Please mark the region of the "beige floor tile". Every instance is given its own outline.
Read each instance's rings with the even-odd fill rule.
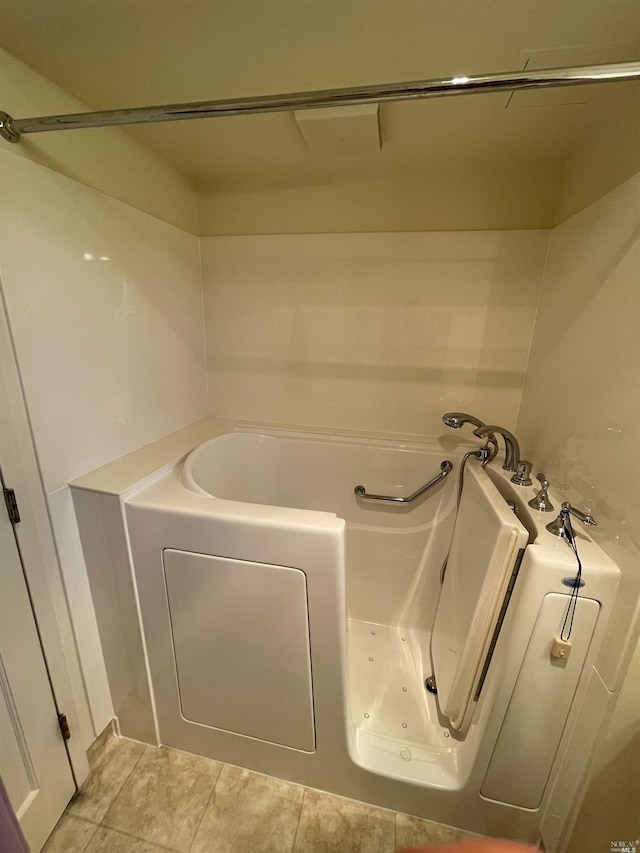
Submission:
[[[65,813],[60,820],[43,848],[42,853],[83,853],[92,837],[98,828],[96,824],[87,821],[83,819],[72,816]]]
[[[96,739],[87,751],[87,756],[89,763],[92,768],[98,765],[107,750],[113,746],[110,742],[115,739],[112,723],[110,722],[100,735]]]
[[[448,826],[404,814],[398,813],[396,817],[396,847],[399,849],[439,843],[445,843],[465,838],[479,838],[479,836]]]
[[[123,833],[101,826],[97,830],[91,841],[86,849],[85,853],[166,853],[166,849],[149,843],[145,841]]]
[[[224,764],[213,794],[191,848],[191,853],[245,853],[249,850],[253,853],[291,853],[296,832],[304,788],[300,786]]]
[[[76,816],[100,823],[129,775],[145,750],[144,745],[121,738],[112,737],[106,741],[98,759],[87,780],[69,805],[67,811]]]
[[[373,807],[359,802],[338,797],[318,791],[306,789],[294,849],[295,853],[328,853],[333,850],[342,853],[383,853],[394,850],[395,830],[395,813]]]
[[[217,780],[222,766],[219,762],[172,749],[148,747],[112,804],[103,821],[105,826],[130,833],[149,842],[162,845],[186,853],[194,836]]]

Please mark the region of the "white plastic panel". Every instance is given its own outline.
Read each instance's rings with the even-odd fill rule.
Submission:
[[[591,668],[589,674],[584,673],[581,679],[584,683],[588,678],[588,686],[581,704],[579,715],[571,729],[567,742],[559,747],[563,752],[562,760],[555,766],[553,774],[545,791],[539,824],[541,837],[544,844],[544,849],[550,853],[561,849],[560,842],[567,820],[571,816],[576,803],[576,795],[581,789],[590,760],[602,737],[602,721],[612,713],[618,697],[616,693],[611,693],[595,668]]]
[[[453,728],[464,731],[470,724],[474,709],[474,698],[511,575],[520,549],[526,547],[528,533],[483,470],[470,464],[466,470],[463,490],[432,634],[432,660],[438,691],[438,703],[442,713],[449,718]]]
[[[550,593],[544,598],[481,791],[485,797],[525,808],[537,808],[540,804],[584,664],[600,609],[599,601],[578,598],[571,636],[572,647],[566,660],[552,659],[550,652],[553,639],[560,631],[570,599],[569,595]]]
[[[306,751],[313,751],[315,742],[306,581],[304,573],[297,569],[167,549],[164,553],[164,566],[182,716],[189,721]]]

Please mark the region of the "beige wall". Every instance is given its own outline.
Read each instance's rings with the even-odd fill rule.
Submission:
[[[599,524],[593,535],[623,571],[619,604],[612,620],[616,629],[597,665],[609,689],[619,689],[629,657],[633,657],[607,737],[597,758],[596,772],[568,847],[570,853],[609,848],[612,839],[637,838],[640,824],[640,790],[638,786],[638,762],[640,758],[640,683],[638,679],[640,651],[636,644],[640,618],[640,514],[638,510],[640,461],[640,173],[553,230],[517,430],[528,456],[547,474],[552,484],[577,506],[591,508]],[[632,639],[624,643],[631,627]]]
[[[23,136],[19,144],[10,144],[0,138],[0,150],[10,150],[17,156],[25,157],[194,234],[198,232],[197,199],[188,182],[163,160],[117,127],[27,135]],[[2,97],[0,108],[15,118],[81,112],[91,109],[0,48],[0,90]]]
[[[463,167],[364,175],[341,176],[288,187],[269,186],[268,182],[244,189],[219,187],[214,191],[199,193],[200,234],[207,235],[338,233],[508,229],[543,229],[553,227],[561,169],[558,165],[548,164],[544,166]]]
[[[624,98],[619,97],[618,102],[612,103],[607,119],[591,130],[580,147],[572,155],[565,164],[559,189],[555,224],[559,224],[585,208],[640,171],[640,86],[633,84],[625,84]]]
[[[54,534],[94,727],[99,733],[113,714],[90,592],[67,484],[68,480],[200,418],[206,412],[206,394],[196,198],[188,183],[161,159],[119,129],[100,129],[26,136],[15,146],[0,140],[0,173],[3,201],[0,211],[0,284],[11,329]],[[7,53],[0,50],[1,108],[16,117],[83,111],[88,108]]]
[[[448,410],[468,410],[511,428],[515,425],[549,233],[545,231],[496,231],[486,232],[370,234],[245,237],[209,237],[201,240],[211,412],[219,416],[296,424],[433,435],[441,432],[441,414]]]
[[[100,732],[113,715],[94,613],[67,483],[75,477],[196,420],[207,412],[198,238],[17,154],[13,148],[0,149],[0,177],[4,199],[0,212],[0,284],[12,333],[44,488],[52,523],[95,729]]]
[[[638,492],[640,475],[640,311],[638,298],[640,278],[640,173],[551,232],[550,244],[517,430],[526,453],[575,504],[590,507],[600,523],[594,534],[618,563],[629,548],[637,558],[628,560],[626,610],[620,624],[627,625],[637,605],[640,584]],[[606,666],[609,687],[617,681],[613,659]],[[619,648],[611,654],[617,660]]]

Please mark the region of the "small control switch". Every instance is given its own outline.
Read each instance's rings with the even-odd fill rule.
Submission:
[[[570,654],[572,643],[569,639],[565,640],[558,636],[556,636],[553,641],[550,654],[552,658],[563,660],[567,660]]]

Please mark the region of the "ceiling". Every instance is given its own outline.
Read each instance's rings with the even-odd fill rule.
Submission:
[[[640,4],[633,0],[495,0],[355,0],[43,0],[0,0],[0,45],[95,110],[503,71],[640,59]],[[613,111],[623,109],[635,84],[626,83],[518,93],[510,100],[508,93],[381,105],[382,153],[326,155],[308,149],[291,113],[136,126],[126,130],[170,162],[198,188],[225,189],[258,185],[289,186],[337,175],[376,172],[406,172],[463,163],[475,166],[561,163]]]

